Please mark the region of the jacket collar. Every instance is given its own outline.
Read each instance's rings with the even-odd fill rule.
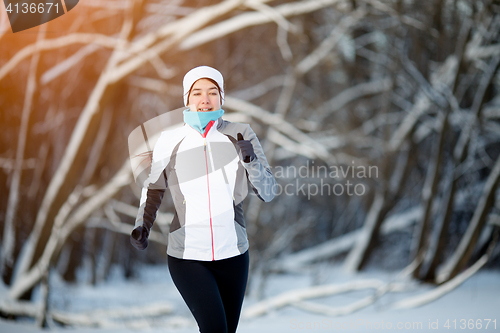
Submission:
[[[220,117],[214,121],[210,121],[207,126],[206,125],[205,132],[202,134],[200,133],[195,129],[190,126],[186,122],[184,126],[188,128],[188,130],[195,132],[199,135],[200,135],[204,138],[206,138],[209,133],[212,129],[214,129],[218,130],[222,126],[224,122],[222,119],[222,117]]]

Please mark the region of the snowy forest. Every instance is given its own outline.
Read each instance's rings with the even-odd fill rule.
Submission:
[[[276,198],[267,204],[251,193],[244,202],[251,257],[248,293],[260,301],[245,316],[256,316],[288,303],[341,291],[326,287],[266,303],[264,291],[271,275],[299,272],[316,264],[333,265],[354,276],[372,268],[398,272],[413,281],[432,286],[433,293],[399,303],[409,307],[433,301],[482,269],[500,270],[500,189],[500,1],[492,0],[81,0],[71,11],[45,24],[13,34],[4,6],[0,10],[0,316],[12,320],[26,316],[42,327],[48,319],[64,325],[100,325],[62,311],[50,311],[51,278],[52,274],[69,284],[82,282],[94,286],[106,281],[114,267],[120,267],[124,278],[134,280],[141,265],[166,265],[167,236],[174,209],[169,194],[164,199],[146,251],[136,251],[129,240],[141,198],[129,156],[128,136],[141,124],[182,107],[182,78],[189,69],[203,64],[220,69],[225,79],[224,119],[250,124],[260,140],[279,186]],[[367,284],[381,295],[398,286]],[[351,313],[377,301],[376,296],[352,306]],[[309,304],[303,304],[304,311],[332,313]],[[183,121],[174,111],[169,119],[170,125]]]

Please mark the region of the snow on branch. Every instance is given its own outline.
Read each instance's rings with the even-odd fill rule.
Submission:
[[[320,244],[292,254],[278,260],[273,266],[273,270],[280,271],[297,271],[301,269],[306,265],[315,262],[327,259],[347,251],[353,246],[360,234],[360,230],[356,230]],[[402,230],[408,227],[421,217],[422,211],[421,207],[415,207],[399,214],[390,217],[381,225],[381,232],[384,236],[393,232]]]
[[[43,276],[44,272],[48,270],[51,260],[57,250],[66,240],[76,227],[84,223],[91,214],[109,200],[118,190],[132,182],[132,177],[130,169],[129,161],[127,160],[113,178],[82,204],[69,217],[62,227],[53,230],[41,257],[31,269],[19,276],[9,290],[8,295],[9,299],[17,299],[27,290],[34,286]]]
[[[363,97],[380,93],[387,91],[392,88],[392,81],[388,77],[383,79],[380,79],[362,83],[348,88],[336,95],[332,98],[321,105],[315,112],[322,119],[334,112],[340,110],[349,103]]]
[[[125,308],[102,309],[98,309],[82,313],[69,313],[61,311],[52,311],[51,315],[54,321],[65,325],[78,326],[103,327],[114,327],[118,328],[126,326],[130,326],[135,328],[150,327],[147,323],[148,320],[143,318],[171,315],[175,308],[173,304],[165,302],[156,303]]]
[[[429,32],[434,38],[439,38],[439,33],[436,29],[432,28],[420,21],[410,17],[406,15],[402,15],[388,5],[385,4],[380,1],[376,0],[365,0],[369,3],[375,8],[392,16],[396,18],[406,25],[411,26],[415,28],[420,30]]]
[[[38,52],[56,49],[69,46],[75,44],[95,44],[107,48],[114,48],[118,45],[119,41],[118,39],[101,34],[81,33],[75,33],[58,38],[52,39],[46,39],[27,46],[19,51],[19,52],[0,68],[0,80],[2,80],[7,74],[18,66],[21,61]]]
[[[384,285],[383,281],[375,279],[370,279],[368,280],[362,280],[352,281],[342,284],[333,284],[318,286],[302,289],[288,291],[281,294],[262,301],[245,308],[242,313],[242,318],[248,319],[263,315],[269,311],[281,308],[308,299],[330,296],[351,291],[369,289],[377,289]]]
[[[295,71],[297,76],[301,76],[308,72],[314,67],[318,65],[320,61],[326,57],[350,28],[361,20],[367,13],[364,7],[360,7],[350,15],[341,20],[341,22],[335,27],[327,38],[310,54],[306,57],[296,66]]]
[[[400,124],[392,136],[389,143],[389,148],[392,152],[398,150],[403,144],[410,134],[421,117],[427,112],[431,105],[431,100],[428,95],[423,91],[426,89],[430,89],[429,87],[421,87],[415,98],[415,102],[405,118]],[[455,55],[450,55],[445,61],[431,76],[432,77],[430,85],[433,90],[443,86],[452,84],[459,65]]]
[[[300,143],[304,144],[313,151],[316,156],[326,161],[336,161],[335,157],[329,153],[327,148],[322,145],[285,120],[280,116],[272,113],[248,102],[228,96],[225,100],[225,104],[227,107],[249,115],[270,125],[278,131],[279,131]]]
[[[188,50],[242,29],[271,22],[273,21],[270,16],[261,12],[244,13],[194,33],[183,41],[179,47],[182,50]],[[285,4],[272,8],[274,12],[284,17],[301,15],[316,11],[338,3],[346,2],[341,0],[309,0]]]
[[[26,316],[35,318],[35,317],[39,316],[42,309],[41,304],[36,304],[30,301],[18,300],[12,300],[7,298],[3,298],[5,299],[0,300],[0,313],[5,314],[17,316]]]
[[[407,309],[416,307],[424,305],[433,301],[443,296],[459,286],[486,264],[489,255],[485,254],[473,265],[466,270],[462,273],[456,276],[452,279],[438,287],[430,291],[423,294],[412,297],[407,298],[395,303],[392,308],[399,309]]]

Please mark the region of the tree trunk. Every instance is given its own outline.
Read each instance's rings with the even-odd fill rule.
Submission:
[[[500,156],[499,156],[487,180],[473,216],[466,232],[462,238],[456,250],[440,270],[436,279],[437,283],[442,283],[451,279],[457,275],[464,267],[472,255],[480,233],[486,221],[488,210],[491,208],[500,178]]]
[[[448,116],[450,108],[448,106],[442,115],[441,113],[441,124],[438,135],[438,141],[434,148],[433,156],[427,171],[426,179],[422,190],[421,199],[424,213],[423,214],[422,219],[417,226],[415,238],[414,239],[415,243],[413,246],[411,255],[413,259],[417,258],[417,255],[422,252],[426,252],[429,246],[427,240],[429,236],[430,222],[431,224],[432,205],[435,200],[439,175],[439,170],[441,166],[443,158],[443,151],[445,136],[447,129]],[[414,272],[414,277],[419,277],[420,264]]]

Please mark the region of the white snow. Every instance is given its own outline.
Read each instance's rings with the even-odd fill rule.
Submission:
[[[403,331],[414,332],[450,332],[467,331],[471,332],[500,331],[500,271],[482,270],[452,292],[433,302],[418,308],[407,310],[394,310],[390,307],[395,301],[430,290],[434,286],[413,282],[410,289],[404,292],[390,293],[383,296],[373,304],[348,316],[334,317],[312,314],[291,306],[275,310],[263,316],[241,321],[238,332],[243,333],[319,332],[338,331],[369,332]],[[67,311],[73,313],[82,313],[101,309],[124,308],[161,302],[173,304],[174,308],[172,315],[152,318],[132,318],[115,322],[116,327],[104,328],[64,327],[51,323],[50,331],[69,333],[96,333],[141,332],[155,333],[166,332],[179,333],[198,332],[195,323],[171,280],[166,266],[144,266],[139,277],[134,280],[125,280],[117,268],[109,280],[95,286],[82,283],[72,285],[64,283],[56,276],[51,277],[50,309]],[[395,278],[396,273],[369,271],[350,276],[344,273],[337,267],[323,265],[292,275],[274,275],[269,278],[264,294],[265,298],[275,296],[287,291],[322,284],[343,283],[355,279],[378,279],[388,282]],[[307,301],[332,307],[347,305],[373,294],[374,290],[363,290]],[[0,319],[0,333],[21,333],[48,332],[34,326],[32,322],[25,321],[17,322]],[[244,309],[256,303],[257,299],[247,296],[244,303]],[[145,328],[138,327],[146,324],[151,327]],[[450,328],[444,327],[447,322]]]

